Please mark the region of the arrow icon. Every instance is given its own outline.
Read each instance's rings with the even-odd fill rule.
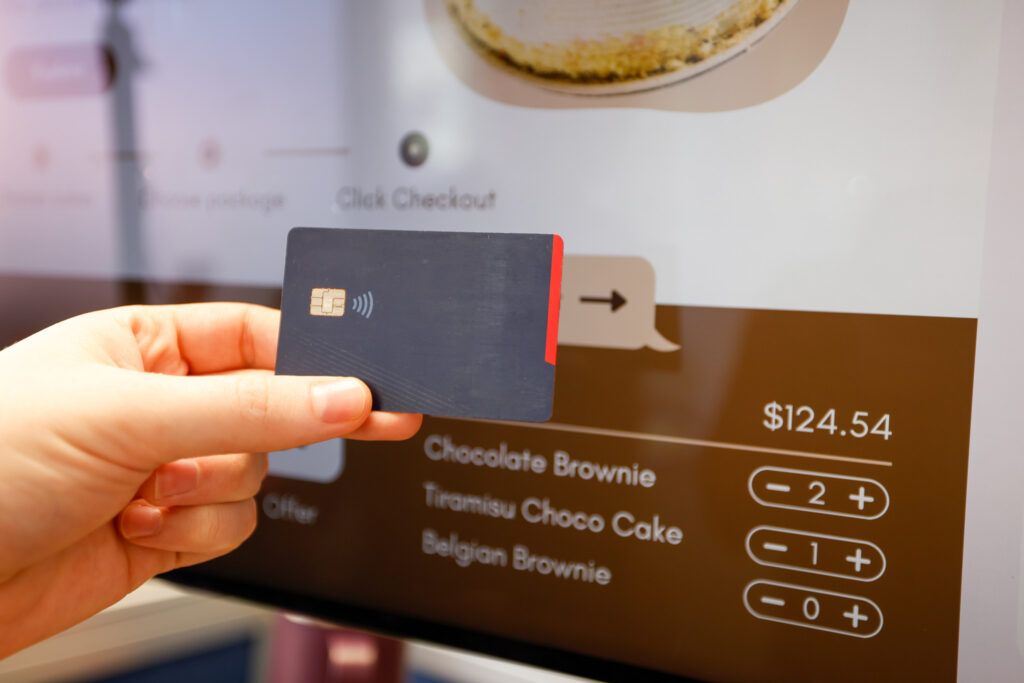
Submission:
[[[580,302],[585,303],[601,303],[610,304],[611,311],[613,312],[617,311],[620,307],[627,303],[627,301],[618,291],[613,289],[609,298],[589,297],[580,297]]]

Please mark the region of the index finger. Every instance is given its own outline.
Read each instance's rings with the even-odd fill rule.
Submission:
[[[178,356],[188,364],[190,374],[206,374],[246,368],[273,369],[275,364],[280,316],[279,310],[253,304],[223,302],[125,308],[141,347],[144,338],[165,340],[164,345],[176,345]],[[146,349],[139,348],[146,357]]]

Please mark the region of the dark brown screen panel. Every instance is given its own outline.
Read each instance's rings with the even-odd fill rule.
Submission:
[[[428,418],[414,440],[393,444],[346,443],[344,471],[330,484],[271,478],[261,496],[262,521],[254,538],[226,559],[185,572],[186,581],[236,582],[326,600],[318,611],[344,619],[348,609],[385,611],[397,620],[451,627],[703,680],[770,680],[812,678],[827,670],[830,680],[903,679],[954,680],[975,321],[963,319],[659,306],[656,328],[682,345],[676,354],[563,347],[559,352],[555,415],[549,424],[528,425]]]

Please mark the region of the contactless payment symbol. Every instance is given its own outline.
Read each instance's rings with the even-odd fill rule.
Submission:
[[[374,306],[374,301],[372,291],[368,291],[354,298],[352,302],[352,309],[364,317],[369,319],[372,314]]]
[[[346,290],[335,288],[312,288],[311,294],[309,311],[311,315],[317,316],[340,317],[344,315],[346,299]]]

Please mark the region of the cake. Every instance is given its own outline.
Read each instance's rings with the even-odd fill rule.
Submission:
[[[754,40],[797,0],[447,0],[448,11],[474,46],[519,71],[555,83],[583,85],[631,82],[671,74],[674,80],[694,75],[725,59]]]

